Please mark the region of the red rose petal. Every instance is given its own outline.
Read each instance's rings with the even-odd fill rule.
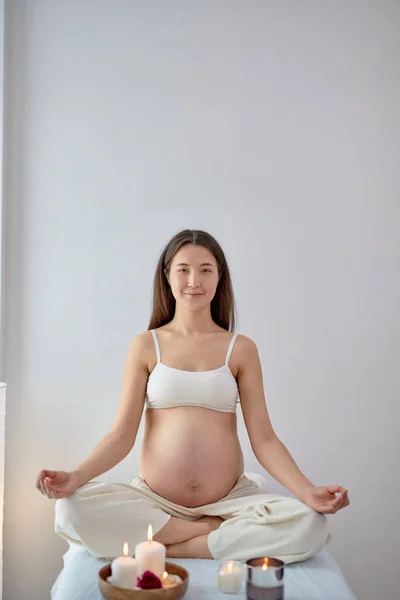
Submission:
[[[153,589],[162,588],[162,583],[160,579],[156,575],[150,571],[145,571],[141,578],[137,577],[137,587],[144,589]]]

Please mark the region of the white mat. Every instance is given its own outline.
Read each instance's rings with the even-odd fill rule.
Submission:
[[[356,600],[334,559],[326,549],[316,556],[306,561],[285,566],[285,600]],[[98,570],[108,562],[100,559],[96,559],[83,547],[73,544],[64,556],[64,567],[57,579],[51,592],[51,600],[103,600],[98,587]],[[203,559],[171,559],[171,561],[182,566],[190,572],[190,585],[184,600],[203,600],[207,599],[218,600],[245,600],[245,592],[235,595],[227,595],[218,591],[217,584],[217,575],[218,561]]]

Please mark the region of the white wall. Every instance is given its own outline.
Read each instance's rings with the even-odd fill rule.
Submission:
[[[2,600],[3,576],[3,536],[4,502],[4,472],[5,452],[4,454],[5,446],[5,427],[6,405],[6,385],[4,382],[0,382],[0,600]]]
[[[396,598],[399,582],[398,480],[399,316],[399,198],[400,12],[398,3],[348,0],[339,2],[175,1],[163,2],[14,0],[6,2],[5,257],[5,360],[0,378],[8,382],[5,505],[5,600],[44,600],[58,572],[65,543],[53,533],[53,501],[45,500],[33,487],[40,468],[71,468],[86,455],[111,425],[118,401],[123,363],[131,337],[147,328],[153,274],[159,252],[172,234],[184,227],[206,228],[221,241],[231,265],[240,318],[239,330],[255,339],[261,353],[270,413],[275,428],[305,473],[317,484],[339,484],[349,488],[351,507],[330,518],[334,537],[330,549],[360,599]],[[103,478],[129,482],[137,474],[141,431],[132,454]],[[240,416],[240,433],[248,470],[263,470],[254,460]]]
[[[0,600],[3,598],[2,592],[3,586],[3,530],[4,508],[4,485],[5,451],[5,424],[6,402],[6,384],[0,381]],[[0,191],[2,187],[3,144],[3,69],[4,61],[3,50],[4,40],[3,36],[4,12],[4,1],[0,0],[0,139],[1,143],[0,152]],[[0,365],[1,367],[2,356],[1,341],[3,337],[2,332],[2,292],[3,286],[1,285],[2,277],[2,226],[0,225],[0,322]],[[0,224],[2,221],[2,194],[0,194]]]

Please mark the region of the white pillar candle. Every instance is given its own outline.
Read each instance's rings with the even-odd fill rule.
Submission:
[[[136,561],[132,557],[128,556],[128,544],[125,542],[123,549],[123,556],[114,559],[111,565],[111,576],[107,579],[115,586],[127,589],[135,589],[137,582],[137,570]]]
[[[135,556],[138,572],[138,576],[141,577],[146,570],[150,571],[161,579],[165,569],[166,547],[160,543],[152,540],[152,526],[149,524],[148,531],[148,540],[137,544],[135,550]]]
[[[238,561],[222,561],[218,574],[218,587],[221,592],[228,593],[238,593],[242,590],[243,578],[243,565]]]

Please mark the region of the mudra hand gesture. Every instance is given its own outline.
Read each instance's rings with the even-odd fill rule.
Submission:
[[[334,514],[339,510],[349,505],[350,503],[348,496],[348,491],[343,487],[336,485],[332,485],[330,486],[323,486],[308,488],[302,496],[301,500],[307,505],[312,508],[317,512],[327,514]]]
[[[37,477],[36,487],[41,493],[51,499],[61,499],[70,496],[79,487],[84,483],[75,473],[64,471],[41,470]]]

